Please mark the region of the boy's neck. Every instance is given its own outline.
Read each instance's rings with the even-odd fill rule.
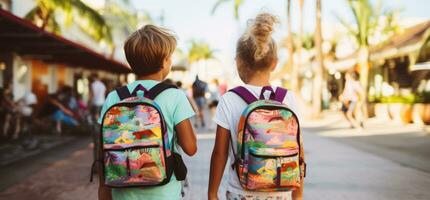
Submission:
[[[160,81],[160,82],[164,80],[163,75],[159,72],[157,73],[156,73],[148,75],[142,75],[137,77],[138,80],[151,80]]]
[[[246,84],[256,86],[269,86],[270,84],[270,72],[255,72],[251,78],[246,82]]]

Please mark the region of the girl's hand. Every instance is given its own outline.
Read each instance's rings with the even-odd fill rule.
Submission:
[[[219,187],[224,171],[226,163],[228,159],[228,152],[230,135],[230,131],[218,125],[217,130],[214,148],[212,153],[210,170],[208,190],[208,199],[213,200],[218,200],[218,195],[217,195]]]
[[[217,194],[215,194],[209,193],[208,196],[208,200],[218,200],[218,198]]]

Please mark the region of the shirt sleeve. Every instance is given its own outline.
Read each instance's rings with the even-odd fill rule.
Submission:
[[[288,91],[287,96],[284,101],[285,104],[296,114],[300,121],[302,119],[301,116],[300,108],[298,104],[297,106],[297,102],[295,96],[293,92],[289,92]]]
[[[185,94],[185,93],[180,90],[177,90],[176,98],[174,100],[176,103],[175,108],[173,114],[173,120],[174,126],[175,126],[184,120],[188,119],[194,116],[196,114],[195,113],[188,99]]]
[[[231,117],[231,115],[229,115],[229,110],[226,102],[223,95],[220,100],[218,106],[217,106],[215,115],[214,122],[218,125],[228,130],[232,130],[229,128],[231,128],[229,124]]]
[[[102,123],[102,119],[105,113],[111,106],[120,101],[120,99],[116,92],[117,91],[113,91],[109,93],[102,107],[100,115],[98,120],[96,121],[100,124]]]

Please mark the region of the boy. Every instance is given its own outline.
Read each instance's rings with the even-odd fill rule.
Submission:
[[[139,84],[148,90],[165,79],[170,72],[172,60],[172,55],[176,47],[176,38],[167,30],[151,25],[147,25],[132,34],[126,41],[124,47],[126,58],[133,71],[137,76],[137,80],[127,85],[128,90],[132,92]],[[159,105],[165,119],[169,140],[178,144],[187,155],[191,156],[195,154],[197,150],[195,135],[189,119],[195,115],[195,114],[187,98],[183,92],[177,89],[168,89],[156,97],[154,101]],[[170,182],[165,185],[146,188],[118,188],[110,189],[103,185],[103,180],[102,169],[99,170],[100,178],[99,199],[139,200],[144,199],[179,199],[181,192],[181,185],[176,179],[173,175]],[[103,106],[100,116],[103,116],[107,109],[114,104],[121,101],[116,91],[111,91],[107,97],[106,101]],[[172,141],[174,133],[178,141]],[[101,124],[102,118],[97,121]]]

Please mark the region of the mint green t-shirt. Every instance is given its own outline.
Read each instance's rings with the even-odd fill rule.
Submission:
[[[175,134],[174,127],[181,122],[194,116],[195,114],[184,92],[177,89],[168,89],[157,96],[154,101],[158,104],[160,108],[165,120],[170,141],[172,142],[173,134]],[[165,185],[142,189],[138,188],[130,188],[112,189],[112,196],[114,200],[140,200],[144,199],[175,200],[180,199],[181,195],[181,186],[180,182],[176,180],[175,176],[173,175],[169,183]],[[115,91],[111,91],[108,95],[102,108],[101,115],[102,117],[109,107],[121,100]],[[148,90],[160,82],[151,80],[138,80],[127,85],[130,92],[133,91],[136,86],[140,84]],[[101,124],[102,119],[100,117],[97,122]],[[175,146],[177,144],[175,140]]]

